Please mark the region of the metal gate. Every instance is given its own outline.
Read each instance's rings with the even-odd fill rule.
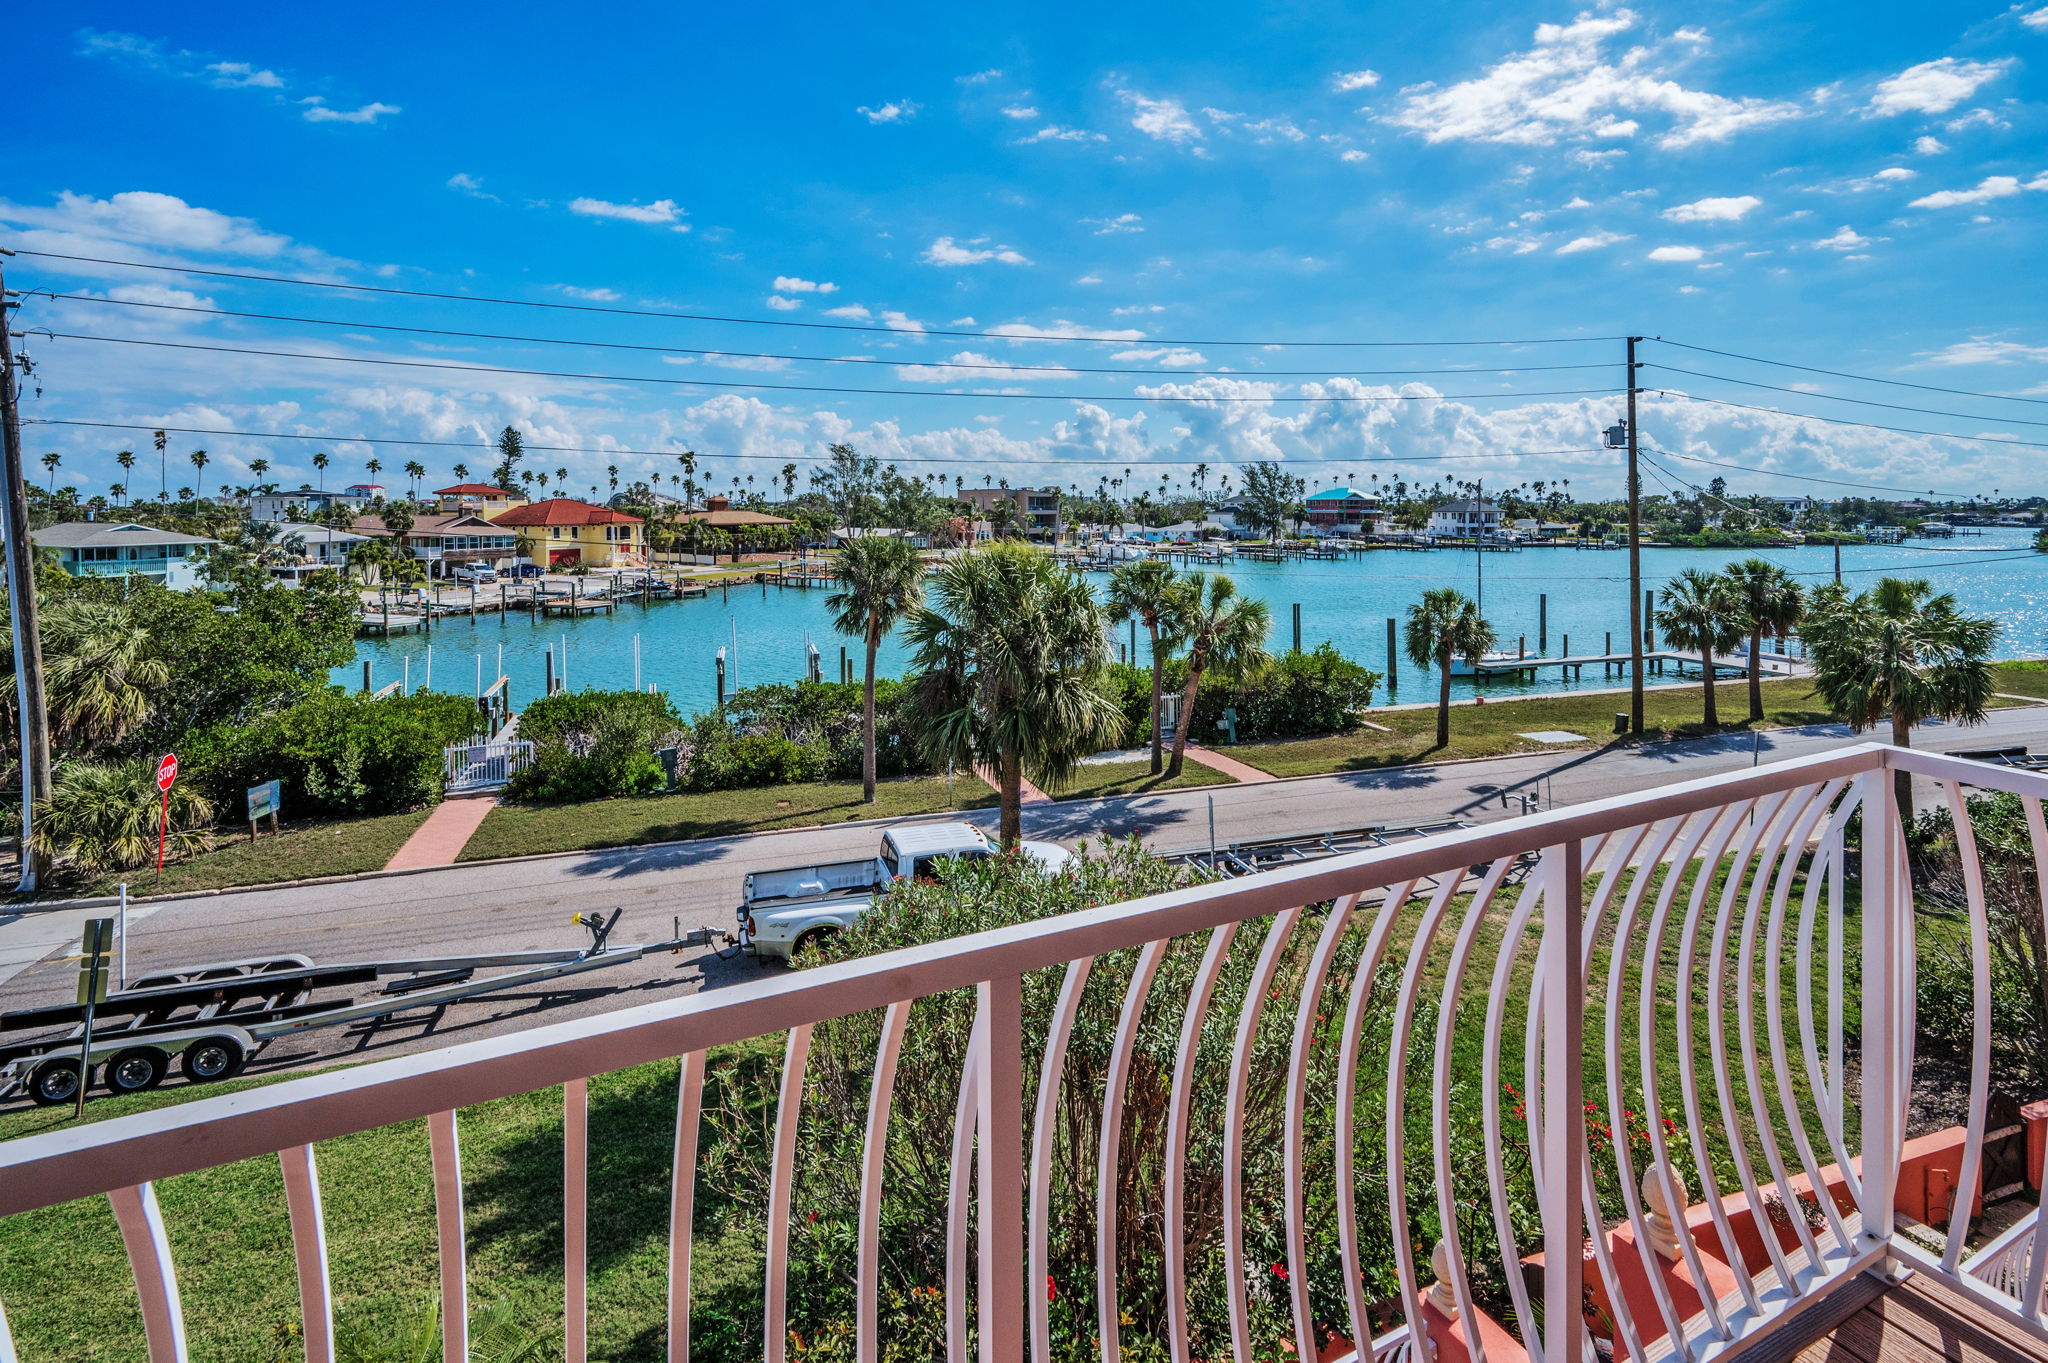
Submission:
[[[448,796],[503,787],[513,774],[531,763],[533,756],[533,743],[526,740],[497,741],[448,746],[445,750],[445,789]]]

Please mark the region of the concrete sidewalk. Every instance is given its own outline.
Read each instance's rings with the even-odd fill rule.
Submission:
[[[469,840],[498,801],[497,796],[474,796],[446,799],[436,807],[387,863],[386,870],[410,869],[454,864]]]

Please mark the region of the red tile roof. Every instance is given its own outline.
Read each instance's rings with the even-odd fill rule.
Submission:
[[[501,526],[570,526],[623,523],[641,524],[641,518],[574,499],[554,498],[503,512],[489,518],[493,524]]]
[[[520,493],[480,483],[463,483],[450,487],[436,490],[436,495],[446,496],[517,497]]]

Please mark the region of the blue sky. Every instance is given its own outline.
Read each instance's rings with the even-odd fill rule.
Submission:
[[[1772,492],[1855,490],[1745,470],[1945,491],[2048,491],[2039,449],[1995,440],[2048,440],[2048,335],[2039,265],[2048,210],[2048,3],[1492,5],[1447,24],[1443,7],[1357,4],[957,7],[497,7],[487,24],[443,8],[45,6],[17,20],[18,132],[0,148],[0,245],[179,267],[160,272],[18,256],[7,282],[85,298],[31,298],[18,327],[283,352],[260,356],[33,336],[36,418],[283,433],[317,440],[177,435],[172,451],[210,450],[209,482],[309,477],[315,448],[351,471],[374,450],[330,437],[466,442],[518,423],[576,488],[676,467],[662,452],[694,447],[720,482],[811,460],[833,439],[950,479],[1139,484],[1278,457],[1315,482],[1570,477],[1578,491],[1619,487],[1595,432],[1618,415],[1621,350],[1623,332],[1990,397],[1864,383],[1650,344],[1644,374],[1650,387],[1851,420],[1994,438],[1944,441],[1673,398],[1645,402],[1643,429],[1673,476]],[[199,267],[441,293],[862,328],[825,330],[515,307],[246,282],[184,272]],[[31,424],[30,452],[61,451],[60,479],[100,491],[149,432]],[[482,452],[392,445],[374,451],[391,471],[417,456],[435,483]],[[435,328],[649,349],[410,335],[371,326]],[[231,318],[175,308],[262,312],[352,325]],[[1537,339],[1570,343],[1434,347],[1410,342]]]

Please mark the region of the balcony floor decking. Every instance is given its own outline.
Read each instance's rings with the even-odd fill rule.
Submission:
[[[1738,1363],[2048,1363],[2048,1344],[1921,1272],[1896,1285],[1868,1274],[1828,1295],[1808,1310],[1808,1321],[1793,1321],[1752,1349],[1734,1355]]]

